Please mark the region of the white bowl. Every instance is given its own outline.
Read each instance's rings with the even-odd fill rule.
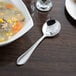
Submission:
[[[65,5],[66,9],[71,17],[75,20],[76,20],[76,2],[75,4],[74,0],[66,0],[65,3]]]
[[[8,40],[0,43],[0,47],[1,46],[5,45],[14,41],[22,36],[31,29],[33,25],[33,21],[28,10],[26,6],[23,2],[22,0],[0,0],[1,2],[5,1],[3,2],[9,2],[16,6],[19,10],[20,9],[24,16],[25,16],[26,22],[24,26],[18,33],[13,36]]]

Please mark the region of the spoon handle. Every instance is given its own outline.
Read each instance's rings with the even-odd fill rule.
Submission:
[[[35,49],[39,44],[45,37],[45,35],[44,35],[36,42],[34,43],[36,44],[34,44],[25,52],[19,57],[18,57],[17,61],[17,65],[22,65],[27,62],[27,61],[30,57]]]

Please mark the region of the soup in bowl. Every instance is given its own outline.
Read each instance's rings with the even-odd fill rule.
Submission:
[[[4,42],[4,41],[9,39],[10,38],[22,29],[22,28],[25,23],[25,18],[21,12],[20,10],[10,3],[2,2],[0,2],[0,42]]]
[[[27,32],[33,25],[33,22],[31,17],[26,7],[23,3],[22,0],[16,0],[18,1],[12,0],[8,0],[11,2],[0,1],[0,46],[3,45],[7,44],[17,39]],[[21,12],[20,8],[23,9]],[[22,13],[26,13],[26,17],[25,14]],[[18,5],[19,4],[21,5]]]

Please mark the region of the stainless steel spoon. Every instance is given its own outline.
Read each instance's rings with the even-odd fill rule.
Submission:
[[[19,57],[18,57],[17,61],[17,65],[22,65],[27,62],[27,61],[30,57],[35,49],[42,40],[46,37],[52,37],[56,35],[60,32],[61,28],[61,23],[60,25],[59,21],[55,20],[47,20],[44,24],[42,29],[43,35],[37,42],[33,45],[25,52]]]

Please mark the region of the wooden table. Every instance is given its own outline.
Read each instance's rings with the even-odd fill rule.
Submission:
[[[34,22],[34,26],[30,31],[20,38],[12,43],[6,46],[0,47],[0,76],[76,76],[76,21],[73,20],[68,14],[65,8],[65,0],[52,0],[53,4],[54,4],[52,10],[48,12],[40,12],[35,8],[33,8],[36,0],[23,0],[23,1],[27,6],[32,17]],[[28,62],[22,66],[17,66],[16,63],[16,59],[33,44],[39,39],[42,35],[41,29],[43,24],[48,18],[56,19],[59,20],[62,26],[62,30],[61,30],[60,34],[53,38],[47,38],[40,44],[32,55]]]

